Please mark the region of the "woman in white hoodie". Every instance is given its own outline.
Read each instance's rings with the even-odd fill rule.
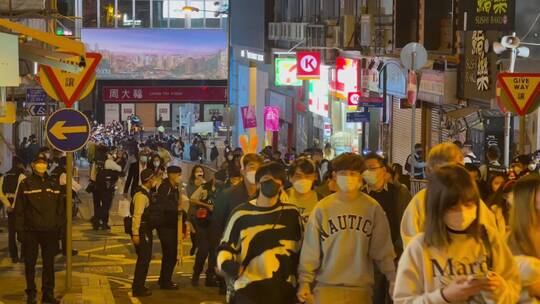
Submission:
[[[430,185],[426,194],[426,213],[425,232],[413,238],[400,259],[394,293],[394,303],[516,303],[519,297],[519,274],[511,253],[502,236],[493,229],[480,224],[478,219],[480,198],[476,185],[463,167],[458,165],[445,165],[433,171],[429,179]]]
[[[513,187],[513,205],[510,212],[510,234],[508,242],[517,262],[519,269],[521,281],[523,287],[520,299],[520,303],[540,303],[540,177],[537,175],[528,175],[518,180]]]

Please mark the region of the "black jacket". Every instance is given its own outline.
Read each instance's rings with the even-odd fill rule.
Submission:
[[[46,175],[43,178],[36,175],[32,175],[22,181],[17,192],[15,208],[16,224],[16,231],[59,231],[65,222],[65,214],[63,201],[63,197],[57,182],[52,178]]]
[[[217,196],[214,208],[213,217],[212,223],[215,231],[220,235],[224,230],[226,226],[228,220],[233,211],[240,205],[247,203],[252,199],[256,197],[249,197],[245,184],[246,183],[241,183],[237,185],[222,192]]]
[[[139,163],[138,161],[131,164],[130,165],[128,169],[128,173],[125,184],[123,194],[127,194],[129,191],[132,198],[138,189],[139,185],[139,178],[140,174],[139,169]]]
[[[179,192],[178,187],[173,187],[166,178],[161,184],[158,189],[156,194],[154,203],[159,210],[163,218],[159,226],[165,228],[177,228],[178,216],[178,210]]]

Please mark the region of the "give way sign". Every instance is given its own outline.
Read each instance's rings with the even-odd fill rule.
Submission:
[[[320,75],[321,57],[320,52],[297,52],[297,79],[303,80],[307,80],[320,79]]]

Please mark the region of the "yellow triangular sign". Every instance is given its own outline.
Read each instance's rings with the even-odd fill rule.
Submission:
[[[534,101],[540,90],[540,74],[524,73],[500,73],[498,77],[503,89],[507,94],[517,110],[519,115],[525,114]]]

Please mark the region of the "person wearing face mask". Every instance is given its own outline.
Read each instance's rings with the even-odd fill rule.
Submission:
[[[405,166],[405,170],[408,172],[412,179],[424,179],[425,175],[424,168],[426,167],[426,163],[424,161],[424,154],[422,144],[418,143],[419,144],[415,144],[415,153],[408,156]],[[414,170],[412,167],[412,162],[414,156]]]
[[[132,297],[146,297],[152,294],[145,286],[145,282],[152,257],[152,246],[153,242],[152,225],[150,222],[149,208],[154,202],[154,197],[151,192],[155,184],[155,177],[152,170],[148,169],[144,169],[141,173],[141,178],[142,184],[136,194],[134,195],[131,210],[132,217],[131,232],[131,238],[137,254],[137,261],[135,266],[134,275],[132,286]]]
[[[140,178],[140,172],[147,168],[148,160],[148,155],[141,151],[139,153],[138,148],[134,155],[133,160],[129,166],[128,173],[125,184],[123,193],[126,197],[129,192],[131,197],[133,197],[141,183]]]
[[[510,214],[510,235],[508,239],[508,243],[518,265],[522,286],[521,294],[519,303],[531,303],[536,304],[540,303],[540,177],[537,175],[529,175],[518,180],[513,187],[513,202]]]
[[[96,230],[100,229],[109,230],[112,228],[108,225],[109,219],[109,214],[117,182],[122,169],[115,161],[112,154],[108,152],[106,146],[100,146],[97,151],[96,160],[92,166],[90,172],[90,181],[95,185],[93,193],[94,213],[92,220],[93,229]]]
[[[298,207],[304,221],[306,223],[313,209],[319,200],[318,194],[312,189],[313,185],[317,178],[317,171],[315,163],[311,159],[303,157],[305,158],[300,158],[293,162],[289,170],[289,174],[292,187],[287,190],[288,198],[289,198],[288,202],[297,206]]]
[[[421,233],[410,241],[399,262],[394,299],[396,303],[517,303],[520,289],[519,273],[510,251],[504,240],[504,236],[494,229],[483,225],[479,219],[480,197],[477,187],[467,171],[460,165],[445,165],[431,171],[427,192],[425,232]]]
[[[404,249],[413,237],[424,231],[426,204],[426,189],[422,189],[412,198],[407,207],[402,218],[400,231]],[[463,155],[459,147],[454,144],[449,142],[445,142],[437,145],[430,150],[427,159],[427,165],[426,169],[428,174],[439,167],[449,164],[463,165]],[[490,228],[497,229],[497,222],[494,214],[489,209],[484,202],[480,201],[479,208],[479,219],[480,223]],[[500,234],[504,234],[505,230],[499,230]]]
[[[44,157],[38,157],[32,162],[33,174],[22,181],[18,188],[15,203],[15,226],[19,240],[22,244],[24,255],[27,299],[27,303],[37,303],[36,298],[37,291],[35,281],[35,270],[38,254],[38,248],[41,248],[42,256],[42,303],[61,303],[54,296],[55,281],[54,272],[54,259],[58,249],[58,243],[63,225],[66,219],[62,195],[58,183],[46,174],[48,162]]]
[[[388,182],[387,173],[387,169],[384,165],[384,159],[379,155],[375,153],[369,153],[365,158],[367,170],[363,172],[363,178],[366,183],[362,190],[377,201],[383,209],[390,225],[391,237],[397,257],[401,255],[403,248],[400,236],[400,221],[411,197],[410,193],[404,185]],[[375,267],[375,283],[374,288],[373,303],[391,303],[391,299],[388,290],[389,286],[388,282],[383,274]]]
[[[243,182],[224,191],[216,198],[216,202],[214,207],[213,222],[213,226],[218,236],[221,235],[225,228],[226,222],[235,208],[240,205],[248,202],[252,199],[256,197],[257,189],[255,177],[257,169],[263,164],[263,158],[257,154],[252,153],[244,155],[241,159],[241,170],[243,178]]]
[[[332,161],[332,167],[336,170],[338,191],[320,201],[315,207],[310,216],[308,221],[300,257],[298,298],[299,302],[313,301],[317,304],[336,303],[350,304],[359,303],[359,298],[364,303],[372,303],[373,267],[374,262],[392,285],[395,278],[394,252],[389,225],[383,209],[374,199],[361,192],[362,182],[362,174],[365,170],[365,161],[360,155],[345,152]]]
[[[251,153],[241,156],[242,150],[236,149],[234,153],[235,157],[233,162],[228,165],[232,168],[239,168],[242,176],[242,182],[230,187],[218,194],[215,201],[211,227],[213,235],[219,236],[223,235],[227,221],[235,208],[240,205],[248,202],[256,197],[257,193],[257,188],[255,178],[257,169],[263,164],[264,160],[261,155]],[[220,294],[225,294],[226,290],[225,281],[220,279],[219,289]]]
[[[257,198],[236,208],[232,214],[224,232],[218,251],[217,263],[220,270],[234,283],[230,285],[229,299],[228,303],[235,304],[247,303],[258,304],[291,304],[296,303],[295,295],[298,260],[302,239],[303,227],[300,214],[295,205],[280,202],[280,197],[286,178],[286,173],[282,166],[275,162],[269,162],[259,167],[255,175],[256,187],[260,190]]]
[[[148,212],[149,220],[157,231],[161,243],[162,253],[162,260],[160,276],[158,282],[161,289],[178,289],[178,285],[172,281],[173,272],[177,259],[178,229],[178,212],[180,204],[181,168],[177,166],[169,166],[167,169],[167,178],[157,189],[156,198]]]

